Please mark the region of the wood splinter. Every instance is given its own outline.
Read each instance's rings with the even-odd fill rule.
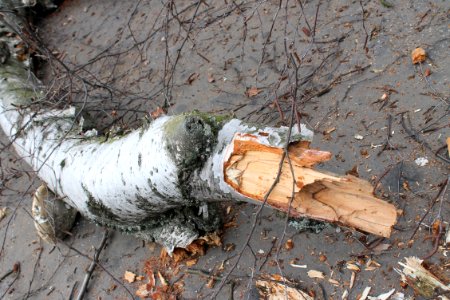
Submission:
[[[375,197],[373,193],[373,188],[369,182],[350,175],[342,176],[317,171],[311,168],[316,164],[331,159],[331,152],[309,149],[310,142],[302,141],[289,144],[288,150],[289,156],[292,163],[294,179],[287,159],[284,160],[278,183],[267,199],[267,204],[284,212],[288,211],[292,193],[292,180],[295,179],[296,186],[294,198],[291,205],[291,216],[298,217],[306,217],[339,224],[384,237],[389,237],[397,218],[397,212],[395,206]],[[228,149],[228,154],[224,162],[224,179],[236,191],[254,200],[262,202],[274,180],[276,180],[280,162],[284,149],[280,147],[269,146],[264,144],[264,135],[257,135],[237,133]]]

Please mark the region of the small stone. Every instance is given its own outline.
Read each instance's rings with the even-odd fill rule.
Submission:
[[[427,165],[429,161],[426,157],[420,157],[416,159],[415,162],[417,165],[421,167]]]
[[[354,138],[358,140],[362,140],[364,137],[362,135],[356,134],[355,133]]]

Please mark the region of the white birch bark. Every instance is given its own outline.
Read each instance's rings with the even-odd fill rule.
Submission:
[[[219,211],[208,203],[223,199],[251,200],[238,193],[223,181],[223,164],[228,153],[226,148],[236,132],[258,132],[258,128],[243,123],[236,119],[220,122],[215,117],[204,114],[194,113],[170,117],[164,116],[147,125],[124,136],[105,141],[103,137],[90,137],[80,135],[76,110],[73,106],[62,110],[38,110],[30,107],[33,103],[42,98],[43,94],[30,70],[28,60],[21,63],[13,52],[10,58],[0,66],[0,125],[12,143],[17,154],[27,162],[54,193],[60,196],[84,216],[99,224],[132,233],[142,238],[162,243],[171,251],[176,247],[185,247],[202,233],[216,229],[220,223]],[[287,128],[264,128],[268,136],[261,138],[267,144],[279,146],[285,143]],[[291,140],[312,139],[312,133],[303,127],[302,135],[294,131]],[[7,42],[11,49],[16,40],[8,38]]]

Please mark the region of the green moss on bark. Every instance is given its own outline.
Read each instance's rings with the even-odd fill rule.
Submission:
[[[205,162],[211,154],[217,141],[217,134],[222,126],[222,122],[228,118],[220,117],[194,112],[173,117],[164,126],[164,134],[166,138],[166,148],[177,167],[177,174],[178,186],[185,200],[190,200],[192,205],[196,200],[191,196],[192,186],[191,188],[192,177],[195,172],[201,169]]]

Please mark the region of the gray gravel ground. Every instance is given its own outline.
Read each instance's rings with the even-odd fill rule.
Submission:
[[[403,258],[411,255],[424,257],[434,248],[428,237],[430,225],[440,216],[447,226],[450,214],[449,190],[425,219],[410,248],[405,245],[419,221],[449,173],[449,156],[442,148],[450,134],[449,112],[450,66],[449,1],[392,1],[392,8],[384,1],[321,1],[317,11],[317,0],[303,2],[307,24],[297,1],[261,1],[224,1],[208,0],[203,2],[177,1],[171,14],[159,1],[110,1],[66,0],[57,10],[38,23],[39,34],[56,56],[85,80],[96,84],[89,86],[86,104],[81,81],[73,76],[72,94],[68,96],[70,76],[52,60],[37,72],[50,88],[49,99],[60,106],[64,103],[83,105],[104,133],[113,125],[122,130],[135,127],[160,105],[170,104],[168,113],[175,114],[196,109],[207,112],[230,113],[249,121],[274,125],[286,124],[292,101],[287,95],[294,90],[295,75],[292,60],[298,65],[297,108],[303,121],[316,132],[312,147],[331,151],[335,156],[320,169],[342,174],[356,167],[360,176],[374,183],[383,177],[375,193],[404,211],[391,238],[382,242],[391,246],[385,251],[374,251],[364,246],[376,237],[330,225],[319,233],[288,227],[285,240],[292,239],[294,246],[290,251],[282,248],[279,258],[284,276],[299,283],[305,291],[314,291],[317,299],[340,299],[345,289],[349,290],[349,299],[356,299],[366,286],[372,286],[372,296],[394,289],[413,296],[413,289],[400,287],[400,276],[393,270]],[[0,282],[0,295],[6,292],[5,299],[68,299],[75,283],[81,283],[90,260],[69,249],[68,244],[91,257],[99,244],[104,230],[83,219],[78,221],[70,237],[55,248],[40,242],[35,232],[30,215],[31,194],[40,182],[10,151],[1,151],[1,190],[0,207],[8,207],[8,217],[0,221],[0,242],[5,249],[0,257],[0,277],[18,261],[22,269],[17,278],[12,274]],[[126,270],[144,276],[145,260],[158,260],[160,247],[117,232],[112,235],[99,261],[106,271],[96,267],[85,299],[127,299],[125,287],[134,293],[140,283],[126,284],[122,278]],[[226,285],[220,294],[219,299],[248,299],[253,286],[249,278],[280,272],[274,261],[277,246],[273,247],[272,239],[282,237],[286,217],[267,208],[257,225],[253,238],[232,277],[234,285]],[[223,261],[226,273],[250,230],[256,206],[234,203],[226,221],[234,219],[237,226],[224,230],[223,245],[235,244],[235,250],[225,251],[220,247],[212,248],[191,268],[215,273]],[[213,290],[205,285],[209,278],[188,272],[182,264],[178,273],[169,268],[161,270],[171,281],[184,280],[184,290],[179,299],[210,299]],[[351,273],[345,266],[348,261],[366,262],[371,258],[381,265],[376,270],[358,272],[353,288],[349,288]],[[449,275],[448,249],[442,246],[428,262],[439,266],[444,274]],[[427,60],[418,66],[411,63],[410,53],[417,46],[427,51]],[[401,124],[407,115],[420,141],[415,141]],[[396,150],[380,151],[388,136],[389,117],[392,121],[390,143]],[[313,269],[323,272],[326,279],[310,279],[306,273]],[[426,166],[418,166],[414,161],[422,156],[428,159]],[[245,93],[256,86],[258,95],[250,97]],[[289,264],[293,261],[308,268],[294,268]],[[338,285],[331,284],[329,278],[337,280]],[[278,99],[279,111],[274,104],[274,99]]]

